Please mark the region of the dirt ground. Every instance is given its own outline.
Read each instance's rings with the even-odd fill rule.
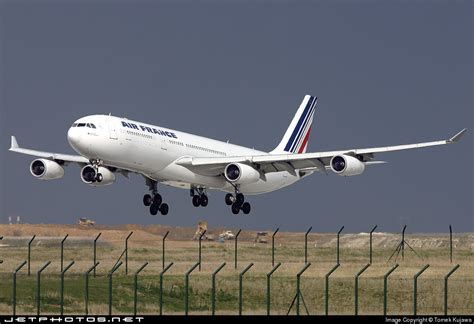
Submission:
[[[67,233],[70,238],[94,239],[98,233],[102,233],[99,240],[111,243],[122,241],[133,231],[132,236],[130,240],[136,243],[144,243],[150,241],[161,241],[164,234],[168,231],[170,232],[167,238],[170,241],[190,241],[196,231],[196,228],[186,227],[175,227],[156,225],[141,226],[143,225],[99,226],[86,227],[78,225],[34,224],[18,224],[6,225],[0,224],[0,236],[9,237],[31,237],[35,235],[39,237],[64,237]],[[406,241],[414,248],[445,248],[449,246],[449,233],[435,233],[425,234],[406,234]],[[360,248],[367,247],[369,243],[368,237],[369,233],[342,233],[340,239],[341,247],[354,248]],[[395,246],[400,240],[400,234],[373,232],[373,248],[389,248]],[[336,233],[313,233],[309,234],[308,241],[315,246],[330,247],[336,243]],[[474,251],[474,233],[456,233],[453,237],[453,247]],[[304,242],[304,233],[279,231],[275,237],[278,244],[295,243]],[[239,242],[253,242],[258,232],[243,230],[239,236]],[[219,234],[227,230],[232,230],[234,235],[239,229],[217,227],[208,229],[207,233],[213,235],[217,241]],[[270,244],[274,229],[268,229],[267,240]]]
[[[75,263],[68,273],[67,307],[70,312],[83,313],[83,274],[93,263],[93,240],[101,232],[97,247],[97,259],[100,263],[94,283],[94,304],[90,306],[98,313],[107,308],[102,302],[107,299],[107,274],[118,260],[125,262],[116,275],[117,304],[113,313],[129,314],[133,303],[132,283],[134,272],[146,262],[150,262],[142,274],[141,305],[142,313],[157,314],[159,276],[163,264],[175,263],[167,274],[164,296],[168,314],[182,313],[184,275],[198,260],[198,241],[191,240],[197,228],[171,227],[157,225],[145,226],[135,225],[82,227],[78,225],[19,224],[13,225],[0,225],[0,260],[4,260],[0,267],[0,313],[7,314],[11,311],[11,272],[28,257],[27,243],[35,234],[31,249],[31,278],[26,275],[27,265],[19,272],[19,309],[26,313],[34,313],[34,283],[36,271],[48,260],[52,262],[45,273],[45,311],[54,314],[58,312],[58,278],[60,270],[60,243],[65,235],[69,235],[64,244],[64,266],[74,259]],[[373,263],[361,277],[361,314],[380,314],[382,303],[382,277],[396,262],[400,265],[390,278],[390,310],[392,314],[412,314],[413,276],[427,264],[431,265],[420,278],[420,313],[443,314],[443,278],[456,263],[461,265],[450,280],[450,312],[454,314],[474,314],[474,233],[454,233],[453,238],[453,262],[450,261],[449,233],[407,234],[404,255],[394,252],[401,239],[400,234],[373,232]],[[228,265],[220,272],[218,301],[220,314],[236,314],[239,273],[252,262],[253,266],[246,276],[245,300],[244,305],[247,313],[265,314],[266,275],[273,267],[271,244],[272,229],[268,229],[267,244],[255,243],[256,231],[243,230],[239,236],[238,264],[235,269],[234,241],[219,242],[217,238],[224,230],[238,231],[233,228],[208,228],[208,233],[213,234],[216,240],[202,242],[201,271],[193,271],[190,309],[195,313],[210,313],[210,278],[215,269],[224,262]],[[369,262],[369,233],[343,233],[340,238],[340,266],[331,277],[331,314],[352,314],[354,310],[354,275]],[[285,314],[294,296],[296,275],[304,265],[304,233],[279,231],[275,237],[274,263],[283,263],[274,276],[275,283],[272,300],[274,313]],[[312,233],[308,237],[308,262],[313,263],[304,274],[303,289],[311,314],[322,314],[324,302],[324,277],[337,261],[337,235],[333,233]],[[128,264],[124,257],[125,238],[133,231],[128,243]],[[163,260],[162,237],[168,231],[166,254]]]

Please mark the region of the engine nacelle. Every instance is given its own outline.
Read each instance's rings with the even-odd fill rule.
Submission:
[[[31,162],[30,167],[30,171],[32,175],[38,179],[45,180],[50,180],[62,178],[64,175],[64,171],[63,167],[56,162],[51,160],[45,159],[36,159]]]
[[[257,182],[260,178],[260,173],[249,165],[238,163],[232,163],[227,165],[225,169],[224,174],[227,180],[233,183],[238,184],[247,184]]]
[[[81,180],[85,183],[94,186],[103,186],[112,184],[115,180],[115,176],[113,172],[111,172],[108,168],[104,167],[98,167],[98,173],[96,173],[96,169],[91,165],[85,165],[81,170]],[[102,177],[100,182],[96,179],[99,173]]]
[[[359,175],[363,173],[365,169],[365,164],[356,158],[351,156],[345,155],[338,155],[331,158],[330,164],[332,171],[341,176],[352,176]]]

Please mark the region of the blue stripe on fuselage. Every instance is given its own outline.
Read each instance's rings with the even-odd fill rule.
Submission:
[[[289,152],[291,147],[293,146],[295,139],[295,138],[299,132],[303,123],[303,122],[307,116],[311,106],[314,99],[314,97],[310,97],[304,111],[299,120],[284,150]]]

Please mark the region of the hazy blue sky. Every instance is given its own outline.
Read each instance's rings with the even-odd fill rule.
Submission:
[[[199,219],[207,219],[210,225],[263,229],[305,230],[309,225],[316,231],[335,231],[343,224],[349,232],[368,231],[376,223],[381,231],[398,231],[403,223],[409,223],[409,231],[446,231],[450,223],[456,231],[473,231],[473,162],[472,1],[277,1],[4,1],[0,2],[1,61],[0,70],[1,174],[1,222],[7,222],[8,216],[21,216],[25,223],[75,223],[79,217],[89,217],[100,223],[118,224],[129,223],[193,226]],[[15,133],[21,146],[57,152],[73,153],[67,142],[66,133],[72,122],[81,116],[98,113],[109,113],[269,151],[277,145],[305,93],[319,96],[308,151],[391,145],[447,138],[465,126],[472,129],[458,145],[378,155],[389,164],[368,168],[362,176],[345,178],[334,175],[316,174],[295,185],[270,194],[249,197],[253,209],[250,215],[233,215],[224,202],[224,193],[212,192],[207,209],[192,207],[188,191],[165,187],[159,188],[171,210],[168,216],[151,216],[140,200],[147,189],[142,177],[120,178],[114,185],[102,188],[87,187],[79,178],[79,167],[71,164],[62,180],[45,182],[34,179],[28,169],[32,158],[7,152],[11,135]]]

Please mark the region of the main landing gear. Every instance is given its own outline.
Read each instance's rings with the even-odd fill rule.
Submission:
[[[143,198],[143,204],[148,207],[149,206],[151,216],[152,215],[157,215],[157,214],[159,210],[162,215],[167,215],[169,210],[169,208],[168,204],[162,202],[162,196],[158,193],[157,188],[157,182],[153,180],[147,179],[147,184],[149,187],[152,194],[145,194]]]
[[[236,193],[235,197],[230,193],[226,194],[225,199],[226,204],[230,206],[231,204],[231,209],[233,214],[237,214],[242,210],[244,214],[249,214],[251,210],[251,205],[247,202],[245,202],[245,199],[243,194],[236,191]]]
[[[198,207],[200,206],[205,207],[207,206],[209,201],[205,191],[203,188],[193,188],[190,190],[190,194],[192,198],[192,202],[194,207]]]

